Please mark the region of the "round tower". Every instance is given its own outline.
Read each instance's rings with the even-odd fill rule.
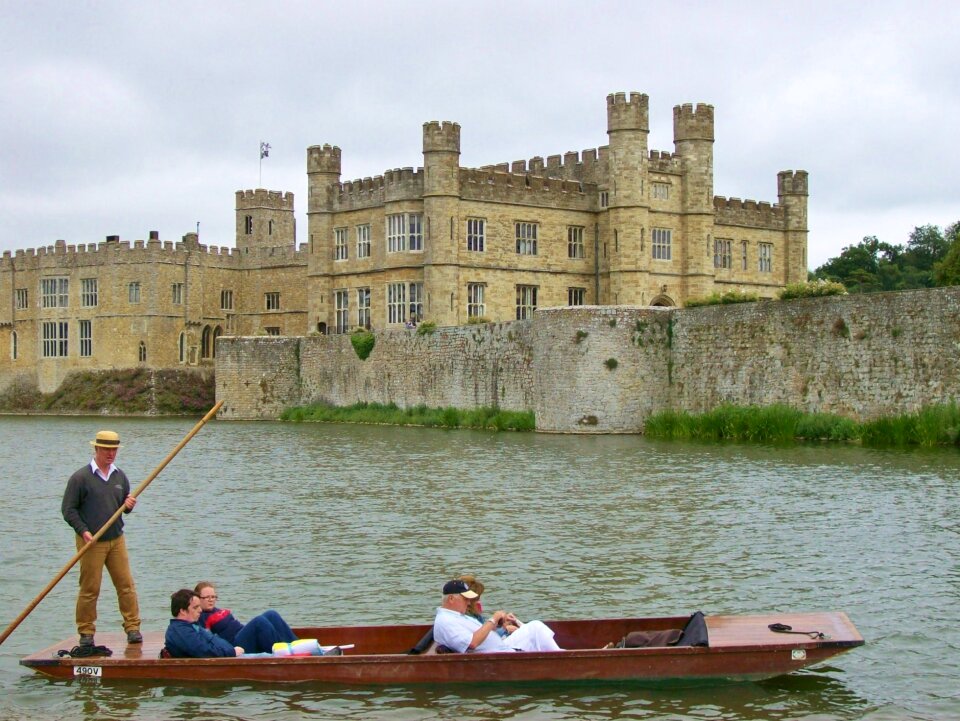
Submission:
[[[307,150],[308,200],[308,213],[324,210],[333,210],[333,191],[339,185],[341,172],[341,148],[326,144],[322,146],[310,146]]]
[[[609,144],[609,175],[610,207],[646,205],[644,198],[644,182],[645,164],[648,153],[649,119],[649,99],[647,95],[634,92],[628,95],[623,92],[607,95],[607,117]]]
[[[684,277],[683,298],[704,297],[714,291],[713,247],[714,219],[713,153],[714,133],[714,106],[700,103],[675,106],[673,110],[675,152],[680,156],[682,177],[681,184],[681,237],[674,241],[676,257],[682,264],[680,270]]]
[[[807,281],[808,218],[807,214],[808,196],[808,172],[803,170],[778,172],[778,200],[785,213],[785,242],[784,253],[785,283],[794,283]]]
[[[340,186],[341,164],[341,148],[326,144],[307,147],[308,198],[308,276],[307,281],[308,313],[308,327],[312,330],[325,329],[332,326],[332,313],[330,303],[330,275],[332,263],[333,227],[333,215]]]
[[[423,147],[425,178],[424,183],[424,197],[433,196],[459,196],[460,125],[456,123],[431,121],[423,124]]]

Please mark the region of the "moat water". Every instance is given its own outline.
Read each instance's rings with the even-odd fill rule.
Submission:
[[[430,622],[443,580],[459,572],[475,572],[487,583],[486,606],[507,607],[524,617],[564,618],[841,609],[855,622],[868,643],[824,666],[771,681],[687,688],[627,684],[364,688],[53,682],[20,667],[17,659],[72,634],[77,571],[72,571],[0,647],[0,719],[298,719],[302,717],[384,719],[818,719],[960,719],[960,454],[956,451],[882,451],[843,446],[775,447],[654,442],[635,436],[585,437],[308,424],[213,422],[203,429],[144,493],[126,529],[146,630],[166,628],[169,593],[202,578],[216,581],[223,604],[243,619],[273,606],[296,625]],[[117,462],[138,485],[190,429],[196,420],[2,417],[0,423],[1,498],[0,627],[7,627],[73,554],[72,532],[59,516],[60,499],[67,476],[90,458],[89,440],[100,427],[116,428],[124,441]],[[106,578],[100,606],[100,630],[120,629],[112,587]]]

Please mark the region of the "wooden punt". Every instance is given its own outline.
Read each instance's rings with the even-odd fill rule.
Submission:
[[[633,631],[651,632],[683,628],[688,617],[635,618],[547,621],[564,651],[485,654],[426,653],[417,655],[407,653],[428,632],[430,625],[411,625],[295,628],[300,638],[317,638],[324,645],[354,645],[336,657],[169,659],[158,657],[163,643],[163,632],[145,632],[143,645],[127,645],[123,634],[99,633],[96,641],[114,650],[111,657],[61,658],[56,652],[76,645],[73,637],[24,658],[19,663],[49,677],[60,678],[90,677],[104,681],[121,680],[198,683],[215,682],[323,683],[369,685],[433,683],[475,683],[609,680],[620,681],[662,681],[755,680],[786,674],[818,663],[865,643],[862,637],[843,611],[742,616],[706,616],[710,645],[693,647],[602,648]],[[823,638],[772,632],[767,626],[774,623],[787,624],[797,631],[821,631]]]

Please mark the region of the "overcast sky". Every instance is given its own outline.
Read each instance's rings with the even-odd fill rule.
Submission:
[[[716,110],[715,194],[776,202],[776,172],[801,168],[810,172],[809,266],[813,268],[869,234],[891,243],[905,243],[913,226],[960,221],[960,41],[960,2],[522,2],[256,2],[203,0],[184,2],[0,1],[0,250],[52,245],[60,237],[71,244],[94,243],[116,233],[126,240],[142,239],[155,229],[163,240],[177,240],[200,224],[201,243],[234,246],[234,191],[260,186],[259,141],[273,146],[262,166],[262,187],[295,192],[299,242],[306,242],[306,147],[327,142],[342,147],[344,181],[422,163],[422,122],[449,119],[462,125],[461,165],[476,166],[606,145],[606,94],[637,91],[650,95],[651,149],[673,151],[672,106],[683,103],[709,102]]]

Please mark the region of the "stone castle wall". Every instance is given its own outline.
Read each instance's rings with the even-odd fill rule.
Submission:
[[[276,418],[284,407],[322,400],[342,406],[360,401],[465,408],[494,405],[513,410],[534,410],[539,430],[583,433],[640,432],[650,414],[667,409],[702,412],[722,403],[759,406],[782,402],[809,412],[833,412],[861,419],[916,410],[925,405],[960,398],[960,287],[917,291],[685,309],[658,309],[646,307],[588,307],[539,310],[532,321],[442,329],[426,337],[410,332],[381,332],[368,360],[359,361],[347,336],[272,339],[220,338],[217,359],[217,397],[226,402],[220,417],[231,419]]]

